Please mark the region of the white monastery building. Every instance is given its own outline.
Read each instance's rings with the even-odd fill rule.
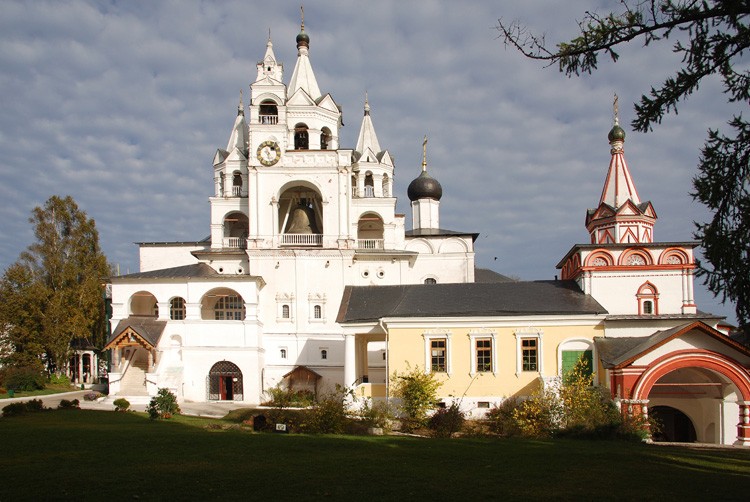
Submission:
[[[140,243],[140,272],[112,278],[112,334],[105,348],[111,351],[110,396],[149,396],[166,386],[186,401],[240,401],[250,406],[261,403],[270,387],[303,385],[316,391],[342,384],[368,400],[388,398],[389,375],[413,365],[438,374],[444,401],[463,394],[462,407],[475,416],[509,396],[527,396],[540,385],[551,384],[582,357],[589,361],[597,385],[607,387],[625,414],[659,412],[668,434],[677,439],[750,445],[750,350],[727,336],[718,317],[698,311],[693,298],[694,241],[661,243],[654,240],[656,213],[651,203],[640,200],[623,155],[625,133],[616,122],[609,134],[611,160],[598,206],[585,214],[590,243],[575,245],[559,263],[560,281],[516,282],[474,266],[474,234],[440,228],[441,185],[428,174],[425,149],[421,171],[408,187],[413,227],[407,231],[405,215],[396,213],[393,156],[378,141],[366,96],[357,144],[353,149],[339,145],[342,111],[331,95],[320,90],[309,58],[310,39],[303,26],[296,40],[299,55],[287,84],[269,38],[245,107],[242,96],[226,147],[217,150],[213,159],[214,194],[210,199],[210,236],[200,241]]]

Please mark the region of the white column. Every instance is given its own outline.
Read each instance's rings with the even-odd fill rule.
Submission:
[[[345,349],[344,372],[344,383],[345,387],[353,386],[356,380],[356,361],[355,338],[355,334],[344,334],[345,342]]]

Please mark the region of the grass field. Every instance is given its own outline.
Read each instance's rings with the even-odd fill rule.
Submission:
[[[512,499],[746,500],[750,481],[750,451],[743,449],[699,449],[619,442],[566,440],[544,441],[492,439],[459,439],[447,440],[395,437],[318,436],[259,434],[243,430],[214,430],[206,426],[225,422],[186,417],[152,423],[144,414],[69,410],[0,419],[0,501],[92,498],[99,500],[301,500],[323,498],[341,500],[505,500]]]

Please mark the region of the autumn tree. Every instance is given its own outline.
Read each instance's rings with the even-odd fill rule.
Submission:
[[[5,272],[0,283],[0,323],[7,343],[14,348],[7,361],[15,365],[28,365],[35,361],[44,360],[49,371],[61,372],[70,356],[70,344],[75,339],[87,340],[100,347],[106,334],[102,280],[110,274],[107,261],[99,246],[98,234],[94,220],[87,217],[70,196],[63,198],[54,195],[41,207],[35,207],[29,220],[33,226],[36,239]]]
[[[674,37],[673,51],[682,56],[682,65],[658,87],[654,87],[635,104],[636,117],[631,124],[635,131],[648,132],[668,114],[677,112],[677,105],[695,92],[706,78],[719,77],[728,102],[737,104],[738,111],[728,122],[730,134],[710,129],[699,159],[699,171],[694,180],[694,198],[707,206],[714,216],[709,223],[696,223],[696,236],[702,243],[706,262],[700,262],[698,272],[712,293],[735,303],[740,326],[750,328],[750,124],[742,115],[741,106],[747,107],[750,97],[750,74],[744,56],[750,44],[750,0],[621,0],[623,12],[601,15],[588,11],[579,23],[580,35],[569,42],[558,43],[552,48],[542,36],[535,35],[517,21],[505,24],[501,18],[497,27],[501,40],[530,58],[559,66],[559,70],[571,77],[596,71],[600,56],[619,60],[618,47],[637,39],[645,46]]]

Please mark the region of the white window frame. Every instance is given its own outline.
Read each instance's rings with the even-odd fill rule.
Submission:
[[[446,369],[445,373],[450,376],[452,372],[452,366],[451,362],[452,358],[452,346],[451,337],[452,333],[449,331],[437,331],[435,332],[423,333],[424,345],[424,357],[425,373],[432,373],[431,354],[431,341],[439,339],[446,339]],[[434,372],[437,373],[444,373],[442,372]]]
[[[276,298],[277,304],[277,322],[282,323],[290,323],[294,322],[295,314],[295,300],[294,295],[279,294]],[[287,305],[289,309],[289,317],[283,317],[283,311],[284,305]]]
[[[476,341],[480,339],[491,339],[491,373],[496,376],[498,369],[498,363],[496,345],[496,332],[492,331],[493,332],[475,332],[469,333],[470,345],[470,375],[473,376],[477,373]]]
[[[326,294],[310,294],[308,297],[309,306],[308,319],[309,323],[326,323]],[[320,308],[320,317],[318,318],[315,317],[315,308],[316,306]]]
[[[514,336],[516,340],[516,376],[518,376],[522,373],[537,373],[542,377],[544,374],[544,362],[543,337],[543,331],[532,328],[525,328],[527,329],[515,331]],[[522,339],[537,339],[537,371],[524,371],[523,366]]]

